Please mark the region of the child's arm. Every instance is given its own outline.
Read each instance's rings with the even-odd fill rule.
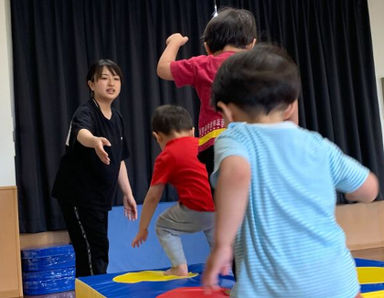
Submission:
[[[356,201],[361,202],[368,203],[372,201],[376,198],[378,194],[379,186],[377,178],[374,174],[370,172],[368,176],[362,185],[356,190],[354,192],[348,193],[345,196],[347,200],[352,201]]]
[[[146,195],[142,209],[139,226],[139,230],[135,238],[132,242],[132,247],[139,247],[147,239],[148,233],[148,227],[155,210],[161,198],[165,185],[163,184],[158,184],[150,187]]]
[[[108,154],[104,149],[103,147],[106,146],[111,146],[109,140],[103,137],[95,137],[89,130],[85,129],[80,129],[77,136],[77,140],[84,146],[90,148],[94,148],[96,152],[96,153],[102,162],[108,165],[110,164],[110,160]]]
[[[160,78],[167,80],[174,80],[171,72],[170,67],[171,62],[176,60],[176,57],[180,47],[184,45],[188,41],[188,37],[183,36],[179,33],[174,33],[167,38],[166,43],[166,47],[161,56],[158,62],[157,69],[157,73]]]
[[[227,274],[230,267],[232,256],[232,244],[236,234],[242,222],[248,201],[248,191],[251,175],[250,170],[250,166],[247,160],[239,156],[229,156],[223,160],[220,166],[220,170],[217,185],[215,192],[216,211],[215,228],[215,245],[208,259],[203,277],[203,286],[210,288],[215,288],[217,284],[217,277],[219,273],[223,274]]]
[[[118,179],[119,186],[123,194],[124,215],[129,219],[132,220],[136,220],[137,218],[137,206],[134,198],[132,192],[127,171],[126,166],[124,161],[121,161],[121,164],[119,172]]]

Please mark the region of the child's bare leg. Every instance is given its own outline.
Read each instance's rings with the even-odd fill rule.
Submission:
[[[172,267],[164,272],[164,275],[169,275],[184,276],[188,276],[188,269],[187,264],[180,264],[180,265],[173,267]]]

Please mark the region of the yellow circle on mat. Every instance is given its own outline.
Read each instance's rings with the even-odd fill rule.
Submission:
[[[357,267],[358,279],[361,285],[362,284],[369,284],[384,283],[384,267]]]
[[[147,281],[155,282],[160,281],[168,281],[172,280],[189,278],[194,277],[198,275],[197,273],[188,273],[188,276],[165,275],[164,276],[164,271],[141,271],[139,272],[133,272],[120,275],[113,278],[113,281],[121,283],[135,283]]]

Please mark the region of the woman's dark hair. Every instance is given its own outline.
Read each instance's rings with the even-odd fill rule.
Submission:
[[[123,78],[121,68],[113,61],[108,59],[100,59],[90,67],[86,78],[88,83],[88,81],[92,81],[93,82],[98,80],[101,76],[103,68],[105,67],[114,75],[118,75],[122,81]]]
[[[218,15],[212,18],[207,24],[202,36],[202,41],[206,43],[212,53],[222,50],[227,45],[231,45],[238,48],[244,48],[251,43],[256,37],[256,24],[254,16],[250,11],[244,9],[226,8],[220,9]]]
[[[236,105],[249,113],[257,113],[262,112],[267,114],[272,110],[276,108],[284,108],[298,98],[301,87],[299,71],[296,65],[284,49],[270,44],[259,43],[251,50],[237,53],[228,58],[221,66],[216,75],[212,88],[212,103],[216,107],[219,100],[226,104],[231,103]]]
[[[168,135],[174,131],[177,132],[188,131],[193,128],[193,122],[191,117],[188,111],[184,108],[180,106],[170,105],[163,105],[156,108],[153,115],[152,120],[152,130],[157,133],[160,132]]]

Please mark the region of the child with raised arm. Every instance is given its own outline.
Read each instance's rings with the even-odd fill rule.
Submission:
[[[336,190],[345,192],[347,200],[365,202],[374,200],[378,192],[377,177],[355,160],[345,154],[334,144],[317,133],[299,127],[291,121],[287,121],[295,111],[300,89],[300,81],[298,68],[285,51],[272,45],[258,44],[253,50],[235,55],[226,60],[218,71],[212,89],[213,103],[229,124],[227,130],[218,137],[215,144],[215,169],[211,179],[216,188],[215,195],[216,209],[215,244],[207,263],[202,282],[206,288],[216,287],[218,274],[227,272],[231,262],[233,245],[236,258],[237,281],[231,292],[231,297],[303,297],[329,297],[348,298],[359,297],[359,284],[353,258],[346,246],[344,233],[335,220]]]
[[[203,231],[211,248],[213,235],[214,217],[214,207],[205,166],[197,159],[198,141],[194,136],[194,128],[190,114],[182,107],[170,105],[165,105],[157,108],[154,113],[152,121],[153,134],[162,150],[160,154],[156,159],[150,187],[146,195],[141,213],[138,233],[132,243],[132,247],[139,247],[147,238],[149,225],[154,212],[162,195],[165,185],[170,182],[175,188],[179,198],[178,203],[161,214],[157,220],[156,231],[159,241],[171,262],[172,267],[164,273],[168,275],[188,276],[188,269],[186,259],[184,254],[180,237],[181,234]]]
[[[226,8],[219,11],[218,15],[210,20],[206,26],[202,38],[207,55],[196,56],[189,59],[176,60],[179,49],[188,41],[188,37],[183,36],[179,33],[173,34],[166,39],[166,47],[158,62],[157,71],[160,78],[167,80],[173,80],[177,87],[189,85],[194,87],[200,100],[199,125],[199,160],[205,164],[209,175],[210,175],[213,169],[213,148],[214,140],[224,129],[224,123],[221,115],[217,113],[210,103],[211,91],[211,86],[217,70],[223,61],[236,52],[252,49],[256,40],[256,24],[253,14],[249,11],[242,9]]]

